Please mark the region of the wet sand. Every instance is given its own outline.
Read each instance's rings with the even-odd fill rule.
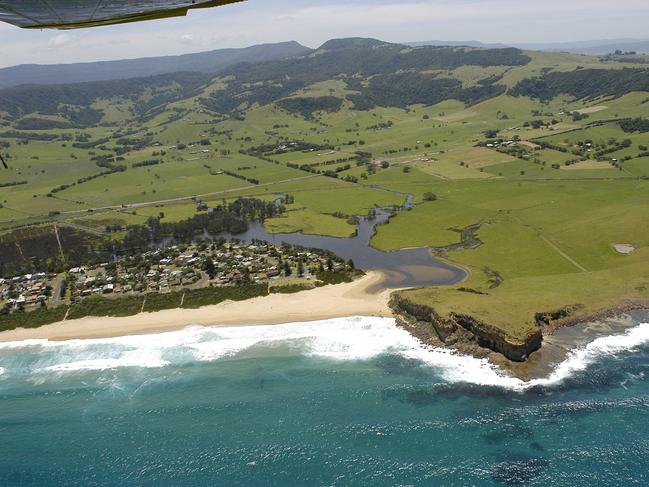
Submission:
[[[22,329],[0,332],[0,343],[35,339],[62,340],[106,338],[181,330],[189,326],[243,326],[266,325],[314,321],[353,316],[393,317],[394,313],[389,306],[390,295],[396,289],[386,289],[385,282],[391,278],[390,273],[372,271],[354,282],[327,286],[293,294],[277,294],[236,302],[229,301],[196,309],[175,309],[124,317],[88,317],[76,320],[65,321],[31,329]],[[542,348],[532,354],[526,362],[520,363],[510,361],[502,355],[483,348],[470,347],[466,350],[459,347],[450,347],[464,353],[487,359],[507,373],[524,380],[547,377],[574,350],[585,346],[599,337],[621,334],[641,322],[649,322],[649,310],[638,310],[625,313],[618,317],[586,322],[558,329],[554,333],[545,335]],[[437,346],[446,347],[440,342]]]
[[[90,317],[56,323],[32,329],[17,329],[0,333],[0,342],[40,339],[59,340],[103,338],[178,330],[194,325],[213,326],[237,326],[262,325],[312,321],[351,316],[370,316],[389,317],[393,315],[388,303],[392,290],[380,288],[385,276],[379,272],[370,272],[366,276],[351,283],[332,285],[292,294],[277,294],[236,302],[230,301],[197,309],[175,309],[124,317]]]

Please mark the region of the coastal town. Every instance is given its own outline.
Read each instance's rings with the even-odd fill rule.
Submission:
[[[326,252],[283,245],[273,245],[263,242],[249,244],[234,241],[178,245],[149,251],[108,262],[92,265],[72,267],[66,272],[56,274],[43,272],[0,278],[0,308],[4,315],[19,311],[29,311],[39,308],[73,304],[95,295],[116,299],[123,296],[133,296],[155,293],[163,294],[186,289],[195,289],[267,283],[269,288],[291,286],[307,289],[314,287],[320,273],[341,271],[354,264],[343,262],[337,257]]]

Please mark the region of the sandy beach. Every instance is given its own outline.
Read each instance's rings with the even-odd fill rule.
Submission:
[[[221,326],[262,325],[309,321],[351,316],[375,316],[386,317],[393,316],[388,304],[391,289],[375,292],[374,288],[384,279],[380,272],[370,272],[366,276],[351,283],[327,286],[294,294],[275,294],[238,302],[226,302],[193,310],[189,309],[175,309],[124,317],[90,317],[56,323],[32,329],[17,329],[0,333],[0,342],[17,341],[32,339],[60,340],[102,338],[178,330],[192,325]]]

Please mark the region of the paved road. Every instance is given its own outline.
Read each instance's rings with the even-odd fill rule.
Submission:
[[[196,198],[202,198],[232,193],[276,185],[284,183],[309,179],[323,176],[317,173],[296,178],[293,178],[255,185],[241,187],[213,192],[194,195],[161,200],[151,201],[139,203],[129,203],[125,204],[100,207],[95,207],[84,210],[74,210],[60,213],[64,215],[80,214],[92,211],[114,210],[125,209],[134,209],[165,204],[175,203],[185,201],[190,201]]]
[[[64,274],[59,274],[52,283],[52,297],[49,303],[50,306],[57,306],[65,304],[65,299],[60,299],[62,285],[64,280]]]

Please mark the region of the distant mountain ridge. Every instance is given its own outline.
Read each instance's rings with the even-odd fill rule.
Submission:
[[[0,68],[0,89],[8,88],[24,84],[44,85],[140,78],[180,72],[198,72],[208,74],[216,73],[239,63],[253,63],[279,60],[307,54],[313,50],[294,41],[276,43],[262,44],[244,48],[222,49],[181,55],[80,63],[49,65],[27,64],[4,68]],[[612,53],[617,50],[649,53],[649,40],[633,39],[610,39],[561,43],[484,43],[476,40],[458,41],[433,40],[427,41],[401,43],[413,47],[433,46],[468,47],[487,49],[517,48],[522,49],[595,55]],[[319,48],[326,50],[336,49],[342,44],[348,47],[365,48],[383,44],[383,41],[359,38],[333,39]]]
[[[58,84],[146,77],[176,72],[191,71],[206,73],[214,73],[238,63],[247,62],[251,63],[276,60],[296,56],[311,50],[294,41],[270,44],[264,44],[238,49],[225,49],[182,55],[83,63],[51,65],[21,65],[0,69],[0,89],[26,84]]]
[[[499,43],[484,43],[476,40],[458,41],[430,40],[432,41],[409,42],[405,44],[415,47],[422,46],[464,46],[482,48],[497,48],[514,47],[522,49],[555,52],[565,52],[577,54],[594,55],[603,55],[612,53],[617,50],[626,51],[634,51],[640,53],[649,53],[649,40],[641,39],[609,39],[605,40],[596,40],[555,43],[513,43],[509,44]]]
[[[572,55],[557,54],[552,57],[565,60],[572,69],[553,70],[553,66],[545,66],[540,76],[520,69],[542,55],[513,48],[408,47],[375,39],[347,38],[329,40],[316,49],[302,50],[296,55],[255,62],[235,62],[212,73],[198,71],[199,65],[188,66],[192,71],[158,74],[153,76],[48,85],[23,85],[0,89],[0,124],[20,130],[40,130],[93,127],[101,123],[114,124],[132,120],[143,123],[166,112],[168,121],[181,119],[185,113],[199,113],[214,120],[228,119],[243,120],[247,111],[273,104],[288,112],[308,119],[318,112],[337,112],[346,102],[359,112],[379,107],[407,109],[415,105],[432,106],[447,100],[456,100],[468,106],[506,94],[542,100],[550,100],[563,93],[585,101],[604,96],[620,97],[632,91],[649,91],[649,71],[644,60],[629,63],[627,68],[611,70],[603,58],[596,68],[579,66],[582,60]],[[109,121],[106,109],[94,102],[104,100],[115,108]],[[328,91],[316,85],[329,82]],[[518,69],[520,76],[505,77]],[[458,70],[471,65],[471,70]]]
[[[0,90],[0,107],[20,130],[37,130],[46,127],[88,127],[99,123],[104,115],[103,109],[90,106],[97,99],[114,100],[119,98],[126,103],[129,116],[143,120],[165,110],[170,103],[194,97],[194,107],[211,114],[239,118],[249,109],[277,102],[319,82],[342,80],[351,92],[343,96],[359,110],[367,110],[375,106],[402,107],[420,103],[431,105],[451,98],[471,104],[502,94],[507,88],[499,83],[503,75],[486,75],[468,85],[447,73],[462,66],[499,68],[504,71],[514,66],[524,66],[532,59],[517,48],[493,49],[460,49],[452,47],[426,47],[413,48],[374,39],[349,38],[326,41],[319,49],[304,51],[305,55],[297,55],[256,62],[238,62],[215,73],[198,72],[196,66],[190,71],[160,74],[146,77],[94,81],[49,85],[24,84]],[[285,110],[309,117],[315,111],[336,111],[342,105],[343,97],[327,96],[312,98],[302,96],[280,104]],[[216,80],[220,83],[218,91],[205,89]],[[43,117],[57,116],[58,120]],[[31,113],[36,116],[23,118]]]

